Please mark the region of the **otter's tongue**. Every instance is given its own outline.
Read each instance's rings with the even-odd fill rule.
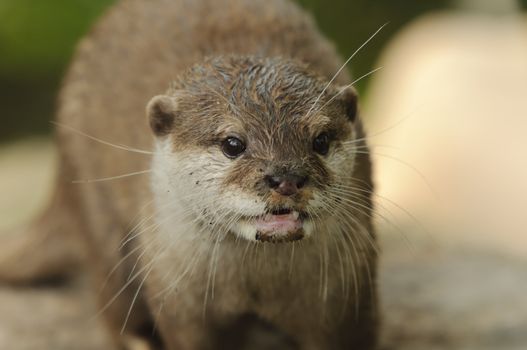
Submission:
[[[288,233],[293,232],[301,228],[302,228],[302,222],[299,218],[299,213],[294,211],[287,214],[280,214],[276,215],[272,214],[267,214],[260,218],[255,221],[255,226],[258,231],[265,233],[270,232],[287,234]]]

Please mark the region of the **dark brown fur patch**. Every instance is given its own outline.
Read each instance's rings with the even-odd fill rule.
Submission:
[[[350,121],[354,122],[357,116],[358,111],[357,98],[357,94],[354,88],[348,87],[343,90],[338,97],[338,101],[340,101],[344,107],[346,114]]]
[[[155,135],[162,137],[170,134],[173,129],[175,121],[178,113],[176,107],[176,102],[171,98],[167,96],[157,96],[148,103],[147,112],[150,126]]]
[[[293,232],[290,232],[285,235],[279,235],[271,233],[265,232],[257,232],[255,238],[257,241],[264,242],[276,243],[291,242],[297,241],[303,239],[304,235],[303,228]]]

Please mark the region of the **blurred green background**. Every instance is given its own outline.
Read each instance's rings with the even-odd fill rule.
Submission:
[[[51,127],[49,121],[53,118],[55,98],[63,75],[78,40],[90,27],[93,22],[114,0],[0,0],[0,109],[2,126],[0,130],[0,143],[24,136],[49,134]],[[449,8],[450,0],[429,0],[425,1],[405,0],[396,1],[384,0],[373,1],[365,0],[297,0],[316,17],[322,31],[336,42],[342,56],[348,56],[384,23],[389,22],[389,26],[353,60],[350,67],[356,76],[362,75],[371,69],[385,43],[397,32],[400,27],[419,15],[428,11]],[[367,83],[367,79],[358,88],[363,92]]]

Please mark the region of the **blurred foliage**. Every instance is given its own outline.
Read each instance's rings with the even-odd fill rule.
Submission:
[[[0,71],[4,77],[28,80],[60,73],[69,59],[74,44],[90,25],[95,18],[112,0],[1,0],[0,5],[0,55],[2,59],[0,63]]]
[[[96,17],[113,1],[109,0],[0,0],[0,103],[2,128],[0,128],[0,141],[37,133],[48,133],[51,127],[49,121],[53,116],[55,99],[62,75],[69,61],[77,41],[88,29]]]
[[[78,40],[89,28],[91,24],[113,0],[0,0],[0,100],[1,116],[0,141],[29,134],[50,132],[49,120],[53,117],[54,103],[61,78]],[[406,23],[426,11],[445,8],[450,0],[430,0],[426,1],[404,0],[395,1],[385,0],[297,0],[308,10],[314,14],[322,31],[335,41],[343,57],[347,57],[384,23],[390,23],[351,63],[350,68],[357,77],[372,69],[381,50],[389,39]],[[363,91],[365,82],[358,87]]]

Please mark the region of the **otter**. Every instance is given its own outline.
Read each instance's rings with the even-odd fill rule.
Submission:
[[[99,293],[100,312],[118,348],[132,348],[138,341],[152,348],[172,349],[259,348],[256,332],[273,333],[280,343],[263,348],[336,349],[374,349],[378,326],[376,278],[377,246],[373,225],[371,166],[365,134],[359,115],[356,93],[333,45],[318,32],[312,19],[295,4],[286,0],[123,0],[117,3],[80,43],[59,95],[56,136],[60,154],[60,168],[55,196],[44,216],[31,228],[32,235],[40,236],[38,249],[26,250],[1,265],[0,278],[16,282],[74,273],[78,255],[86,255],[85,264]],[[116,176],[118,181],[100,181],[96,179]],[[25,267],[13,270],[13,263]]]

